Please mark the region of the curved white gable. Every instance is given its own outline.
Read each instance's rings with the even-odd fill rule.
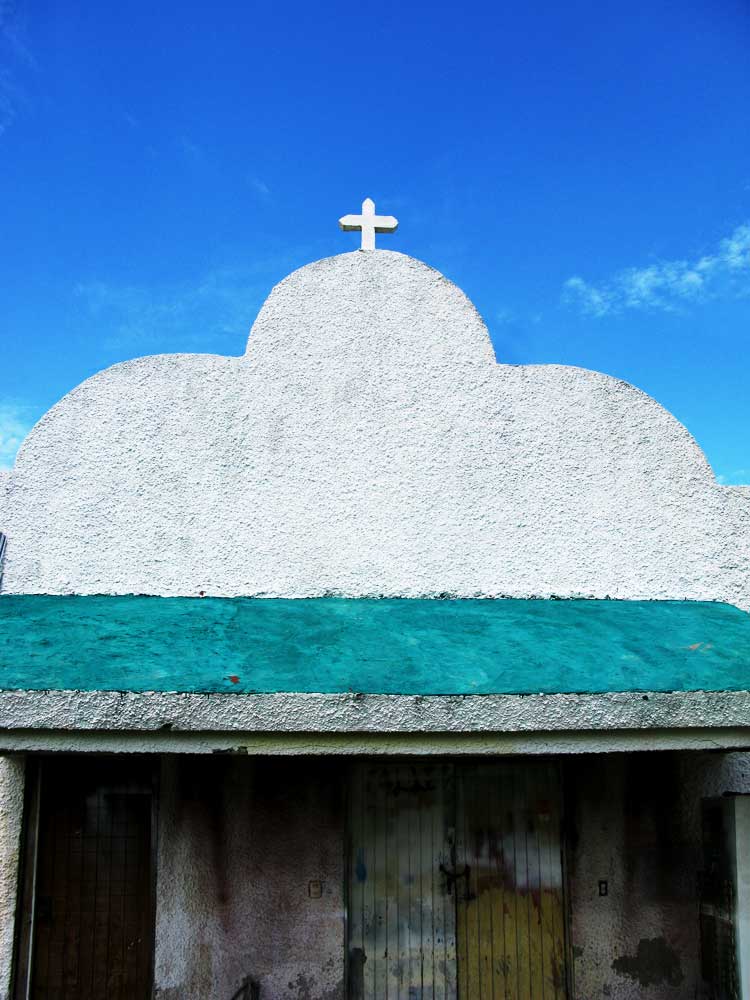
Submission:
[[[303,267],[275,287],[253,327],[246,356],[161,355],[118,364],[81,384],[46,415],[28,437],[0,499],[0,525],[9,538],[4,592],[259,595],[482,595],[717,599],[750,607],[750,506],[747,495],[718,486],[699,448],[685,429],[655,401],[626,383],[590,371],[554,365],[516,366],[496,364],[485,325],[463,293],[437,272],[402,254],[381,251],[344,254]]]

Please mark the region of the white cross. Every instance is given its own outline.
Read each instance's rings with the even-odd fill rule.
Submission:
[[[348,214],[339,219],[340,228],[345,231],[362,231],[361,250],[375,250],[375,233],[388,233],[397,231],[398,221],[394,216],[379,216],[375,214],[375,205],[372,199],[366,198],[362,204],[362,215]]]

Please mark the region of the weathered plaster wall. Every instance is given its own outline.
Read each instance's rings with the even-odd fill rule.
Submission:
[[[700,946],[698,916],[698,879],[702,864],[701,837],[701,799],[731,791],[750,792],[750,756],[746,754],[681,754],[665,753],[590,757],[567,764],[568,868],[575,983],[574,1000],[610,997],[614,1000],[684,1000],[703,996],[700,973]],[[609,895],[598,896],[599,879],[608,880]]]
[[[189,997],[230,998],[246,974],[257,977],[267,1000],[336,1000],[342,996],[344,941],[344,760],[286,762],[275,760],[164,758],[160,818],[156,983],[161,1000]],[[565,763],[568,895],[574,978],[573,1000],[684,1000],[701,997],[697,883],[701,864],[700,798],[750,788],[750,758],[747,754],[666,753],[603,755]],[[310,899],[309,881],[322,881],[322,898]],[[608,880],[608,896],[598,896],[599,879]]]
[[[155,996],[161,1000],[184,1000],[189,997],[229,1000],[247,975],[259,981],[263,1000],[343,1000],[344,914],[343,887],[344,834],[342,766],[330,761],[241,760],[226,758],[204,760],[167,758],[163,762],[159,830]],[[310,897],[310,882],[321,882],[321,898]]]
[[[8,1000],[10,993],[14,946],[15,917],[23,814],[25,762],[22,756],[0,756],[0,1000]]]
[[[719,486],[696,443],[675,419],[647,395],[616,379],[572,367],[496,365],[485,326],[465,295],[438,273],[402,254],[380,251],[343,254],[298,270],[273,290],[254,326],[243,358],[186,355],[157,356],[119,364],[80,385],[41,420],[22,449],[0,507],[0,524],[10,538],[3,587],[6,592],[300,595],[539,595],[725,600],[750,609],[750,501],[745,493]]]

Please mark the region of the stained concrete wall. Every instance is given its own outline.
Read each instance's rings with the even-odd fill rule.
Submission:
[[[344,954],[345,763],[342,759],[302,758],[163,757],[159,809],[155,996],[164,1000],[188,997],[229,1000],[248,974],[260,982],[263,1000],[343,1000]],[[574,987],[571,1000],[682,1000],[701,997],[697,878],[702,866],[700,799],[730,792],[750,792],[750,754],[668,753],[614,754],[569,758],[564,762],[568,906]],[[24,778],[23,759],[0,757],[0,999],[9,995]],[[321,898],[310,896],[310,882],[321,884]],[[599,896],[599,880],[608,882],[608,896]]]
[[[9,1000],[14,950],[14,936],[23,813],[25,764],[24,758],[19,756],[0,756],[0,1000]]]
[[[155,996],[161,1000],[209,999],[229,1000],[247,975],[259,981],[262,1000],[343,1000],[344,954],[344,766],[328,760],[215,758],[165,758],[163,762],[159,822]],[[320,883],[321,898],[311,895],[311,883]]]
[[[570,932],[575,986],[574,1000],[610,997],[614,1000],[683,1000],[701,997],[698,879],[703,864],[701,842],[701,799],[729,792],[750,792],[750,755],[743,753],[720,754],[700,753],[650,753],[579,758],[566,764],[569,904],[571,916]],[[599,880],[608,882],[608,896],[599,896]]]
[[[8,536],[4,592],[257,595],[548,596],[723,600],[750,609],[750,499],[744,492],[720,486],[691,434],[654,400],[618,379],[572,367],[496,364],[486,327],[464,294],[437,272],[399,253],[377,251],[344,254],[303,267],[276,286],[254,324],[245,357],[235,358],[181,354],[148,357],[114,366],[77,387],[46,415],[26,440],[0,499],[0,527]]]
[[[228,1000],[247,974],[259,979],[263,1000],[344,1000],[344,953],[345,761],[307,758],[302,760],[168,757],[163,762],[160,816],[156,975],[157,997],[166,1000],[189,997]],[[611,754],[564,761],[567,881],[573,985],[571,1000],[693,1000],[702,996],[698,918],[698,874],[702,868],[700,799],[730,791],[750,791],[750,754],[681,753],[656,754]],[[310,898],[309,882],[322,882],[322,898]],[[599,896],[599,880],[608,882],[608,896]]]

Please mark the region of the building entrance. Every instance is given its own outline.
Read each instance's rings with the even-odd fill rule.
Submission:
[[[15,1000],[147,1000],[152,996],[154,915],[152,883],[152,765],[133,759],[61,757],[39,760],[28,826],[24,902],[15,987]]]
[[[348,920],[348,997],[353,1000],[562,1000],[566,995],[565,948],[559,773],[556,766],[543,762],[514,762],[383,764],[369,761],[353,770],[349,811]]]

